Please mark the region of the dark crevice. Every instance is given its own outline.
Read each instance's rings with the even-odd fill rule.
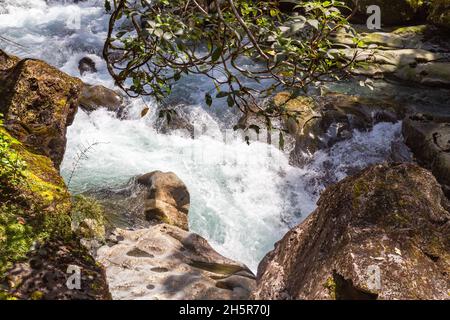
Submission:
[[[335,296],[336,300],[375,300],[378,298],[378,294],[371,293],[361,289],[354,286],[352,280],[346,279],[335,271],[333,273],[333,279],[335,283]]]
[[[439,257],[439,256],[434,255],[427,252],[424,252],[425,255],[431,260],[436,263],[437,261],[438,263]]]

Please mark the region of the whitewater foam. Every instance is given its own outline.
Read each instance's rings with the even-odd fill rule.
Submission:
[[[216,250],[228,257],[245,263],[254,271],[262,258],[287,231],[314,210],[316,201],[325,184],[335,182],[344,177],[351,171],[369,164],[383,161],[389,157],[391,140],[400,139],[400,124],[377,124],[372,132],[355,132],[352,139],[335,145],[331,150],[317,152],[305,168],[290,167],[288,155],[277,148],[260,142],[253,142],[248,146],[241,137],[229,134],[224,137],[223,126],[236,118],[232,114],[208,110],[199,104],[211,84],[189,79],[176,88],[179,97],[190,101],[188,117],[196,126],[208,128],[194,138],[175,132],[168,135],[159,134],[153,127],[157,118],[157,106],[150,100],[132,99],[127,118],[122,120],[106,110],[98,110],[88,115],[80,110],[67,133],[67,149],[62,166],[62,174],[67,179],[71,174],[79,149],[92,143],[98,143],[76,169],[70,184],[71,191],[76,193],[125,183],[133,176],[156,170],[175,172],[186,184],[191,194],[191,209],[189,213],[190,229],[206,238]],[[25,50],[10,43],[0,42],[0,47],[22,57],[40,58],[70,74],[79,77],[78,61],[86,55],[95,61],[98,72],[94,74],[86,73],[82,78],[85,82],[113,87],[113,83],[101,58],[101,51],[106,34],[107,17],[102,6],[103,2],[90,0],[70,5],[47,5],[44,0],[26,1],[0,1],[0,34],[23,45]],[[71,29],[66,25],[75,11],[80,13],[80,29]],[[142,109],[148,105],[151,110],[144,118],[140,116]]]

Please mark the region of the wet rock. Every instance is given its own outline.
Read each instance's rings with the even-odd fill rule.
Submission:
[[[124,103],[124,98],[119,94],[113,90],[107,88],[101,85],[92,85],[84,84],[81,92],[80,101],[80,107],[87,112],[91,112],[103,107],[111,111],[115,112],[119,114],[122,110]]]
[[[273,103],[278,106],[283,106],[291,116],[285,118],[285,125],[290,134],[295,136],[295,147],[291,155],[295,162],[301,164],[308,160],[309,156],[319,150],[332,147],[336,143],[351,138],[353,130],[370,130],[376,123],[383,122],[395,122],[403,118],[405,110],[402,105],[385,100],[380,100],[335,93],[330,93],[324,96],[316,97],[301,97],[291,98],[289,93],[283,92],[275,96]]]
[[[175,111],[170,113],[170,119],[166,116],[162,116],[157,119],[155,126],[158,133],[167,134],[174,132],[180,132],[189,137],[194,138],[195,132],[194,124],[190,120],[187,114],[182,109],[189,107],[184,105],[178,105],[177,107],[170,109]]]
[[[434,63],[429,63],[414,65],[406,65],[399,69],[395,73],[395,77],[405,81],[415,82],[424,85],[443,88],[450,88],[450,63],[446,62],[432,62]]]
[[[5,54],[1,53],[2,64],[0,78],[0,113],[4,114],[6,128],[19,140],[35,152],[50,157],[58,169],[64,155],[66,140],[66,129],[73,121],[78,105],[78,100],[81,88],[81,81],[62,72],[39,60],[26,59],[19,61],[15,58],[5,58]]]
[[[254,288],[255,282],[253,275],[246,266],[225,258],[212,249],[205,239],[197,235],[167,224],[159,224],[149,228],[132,231],[118,229],[114,232],[124,239],[112,247],[104,246],[98,250],[98,261],[105,265],[109,286],[114,299],[150,299],[154,300],[169,299],[193,300],[198,299],[247,299]]]
[[[318,207],[306,220],[286,234],[284,238],[275,245],[275,249],[266,256],[258,267],[257,288],[254,293],[254,298],[261,299],[448,299],[450,263],[450,204],[432,174],[426,170],[412,164],[385,164],[373,166],[352,177],[347,178],[324,191],[318,203]]]
[[[412,151],[417,161],[426,168],[430,169],[433,173],[438,181],[442,184],[447,196],[450,196],[450,117],[444,117],[440,118],[436,116],[417,114],[408,117],[404,120],[402,130],[405,142]]]
[[[80,72],[80,75],[84,75],[84,73],[96,73],[97,71],[95,62],[90,58],[88,57],[84,57],[79,61],[78,68]]]
[[[141,176],[136,179],[137,183],[145,187],[145,192],[142,196],[144,197],[144,211],[147,220],[153,220],[160,221],[177,226],[188,231],[188,214],[190,202],[190,196],[186,186],[174,173],[164,173],[159,171],[155,171]]]

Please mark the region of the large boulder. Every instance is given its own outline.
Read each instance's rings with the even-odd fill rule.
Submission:
[[[66,129],[73,121],[78,105],[78,100],[81,88],[81,81],[65,74],[42,61],[29,59],[20,60],[14,57],[9,58],[4,52],[0,52],[0,62],[3,61],[0,71],[0,113],[4,114],[6,128],[20,141],[37,153],[50,157],[54,164],[58,168],[63,158],[66,144]]]
[[[190,196],[185,184],[173,173],[156,171],[134,178],[128,185],[117,190],[105,190],[92,194],[105,206],[108,217],[117,226],[107,237],[107,244],[97,250],[96,260],[105,266],[111,292],[113,299],[248,299],[255,286],[255,277],[246,266],[226,258],[217,253],[203,237],[188,231],[188,215]]]
[[[65,129],[72,121],[75,112],[79,81],[64,74],[41,61],[31,60],[22,60],[8,55],[0,50],[0,112],[5,114],[5,122],[0,117],[0,283],[0,299],[106,299],[110,297],[103,268],[95,262],[71,230],[70,217],[72,203],[66,186],[57,169],[65,149]],[[80,290],[72,290],[66,284],[72,274],[67,272],[71,268],[82,268]]]
[[[403,122],[402,132],[406,143],[413,153],[417,161],[422,165],[432,171],[436,178],[442,185],[447,196],[450,196],[450,117],[442,117],[420,114],[416,114],[406,118]]]
[[[136,179],[137,183],[145,188],[142,196],[144,200],[144,211],[146,219],[150,221],[154,220],[167,223],[188,231],[188,214],[190,202],[190,195],[184,183],[173,172],[165,173],[159,171],[155,171],[141,176]]]
[[[450,204],[432,174],[426,170],[412,164],[385,164],[370,167],[355,176],[347,178],[324,191],[318,203],[318,207],[306,220],[286,234],[284,238],[276,244],[275,249],[266,256],[258,267],[257,288],[254,293],[255,299],[448,299],[450,263]]]
[[[171,299],[184,300],[207,299],[247,299],[255,285],[254,275],[243,265],[235,262],[222,256],[212,249],[206,240],[195,234],[167,224],[158,224],[149,228],[132,231],[117,228],[113,236],[119,242],[112,246],[105,246],[99,249],[97,260],[105,265],[109,285],[113,299],[147,299],[152,300]]]

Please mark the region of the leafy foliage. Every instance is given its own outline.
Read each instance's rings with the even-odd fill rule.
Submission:
[[[25,223],[25,221],[21,218],[24,214],[23,210],[18,207],[5,204],[0,205],[0,275],[9,266],[8,261],[16,261],[25,257],[31,246],[34,238],[33,235],[33,228]]]
[[[115,0],[111,17],[108,36],[104,49],[104,56],[107,62],[109,71],[119,86],[132,96],[151,95],[161,100],[171,93],[172,86],[185,75],[198,74],[206,76],[214,83],[216,92],[205,94],[205,103],[211,107],[214,98],[225,99],[229,107],[238,107],[242,112],[259,114],[267,118],[285,115],[287,111],[282,106],[267,108],[261,106],[261,100],[270,96],[279,88],[290,88],[293,92],[306,90],[309,85],[339,77],[354,63],[343,58],[330,39],[336,32],[344,30],[349,33],[355,34],[339,9],[346,8],[344,3],[336,0],[314,1],[288,0],[294,6],[290,12],[283,12],[279,9],[280,1],[234,0],[135,0],[131,1]]]
[[[12,148],[12,141],[0,130],[0,192],[6,193],[9,188],[17,186],[23,178],[23,171],[25,170],[26,166],[25,162],[21,159],[17,152]],[[0,129],[3,128],[3,123],[2,116],[0,113]]]
[[[73,202],[72,215],[72,219],[75,223],[79,223],[85,219],[92,219],[102,224],[105,224],[105,219],[103,206],[94,198],[88,197],[82,195],[78,195],[74,197]]]

